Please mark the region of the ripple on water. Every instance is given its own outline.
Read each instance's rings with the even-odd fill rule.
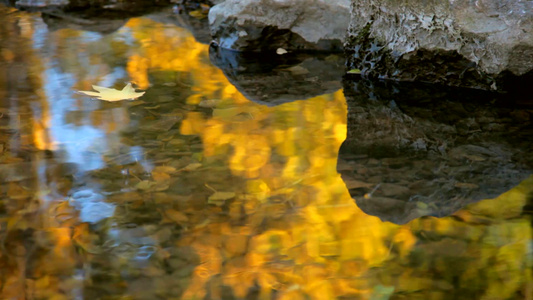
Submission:
[[[91,190],[87,189],[73,193],[71,204],[80,211],[80,217],[82,222],[97,223],[104,219],[111,217],[114,213],[115,205],[108,203],[104,202],[105,198],[104,196]]]

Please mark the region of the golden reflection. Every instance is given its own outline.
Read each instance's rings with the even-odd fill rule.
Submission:
[[[531,218],[521,214],[529,193],[533,193],[533,176],[497,199],[481,201],[445,218],[421,218],[404,225],[385,223],[357,208],[336,169],[338,150],[346,135],[346,103],[342,91],[272,107],[263,106],[247,100],[208,60],[207,46],[196,42],[186,30],[139,18],[126,23],[139,47],[128,48],[114,43],[115,53],[125,53],[127,74],[144,90],[150,86],[150,77],[160,71],[180,72],[175,84],[192,84],[192,94],[184,101],[195,109],[208,102],[213,114],[209,116],[192,108],[185,112],[178,131],[181,135],[198,136],[203,142],[198,164],[189,158],[161,157],[148,179],[143,178],[127,191],[112,193],[105,201],[124,208],[109,219],[113,221],[93,226],[79,220],[78,212],[62,197],[56,197],[21,182],[1,182],[2,207],[1,230],[3,242],[0,260],[2,271],[1,299],[71,299],[84,288],[97,290],[104,294],[120,294],[121,299],[136,298],[136,287],[151,278],[155,283],[142,291],[152,296],[177,288],[176,299],[221,299],[229,293],[240,300],[255,292],[259,299],[387,299],[393,297],[411,299],[470,299],[516,299],[531,293]],[[176,194],[168,182],[202,180],[194,176],[197,169],[213,167],[210,172],[223,179],[227,172],[239,180],[218,182],[217,190],[236,195],[219,207],[205,205],[206,199],[195,189],[190,195]],[[135,265],[126,259],[127,250],[116,255],[112,238],[109,227],[112,222],[126,232],[130,227],[146,230],[157,251],[150,258]],[[124,108],[89,112],[90,124],[110,134],[131,120]],[[43,105],[41,118],[32,121],[33,140],[38,149],[53,149],[53,143],[46,135],[49,108]],[[81,64],[62,62],[76,69],[81,82],[88,85],[97,75],[85,74]],[[136,224],[125,220],[136,210],[157,214]],[[70,30],[56,35],[57,43],[67,44],[67,39],[80,37]],[[171,257],[184,248],[192,248],[197,259]],[[98,183],[118,184],[125,179],[120,172],[111,183],[100,177]],[[112,69],[103,59],[92,57],[102,69]],[[114,176],[115,165],[103,166]],[[94,287],[102,277],[106,288]],[[7,61],[12,53],[2,52]],[[143,235],[136,230],[133,240]],[[159,184],[152,190],[151,180]],[[181,273],[189,267],[193,270],[189,273]],[[185,203],[195,202],[190,209]],[[179,162],[171,167],[172,160]]]
[[[19,131],[19,141],[12,140],[9,148],[27,151],[34,147],[41,150],[53,150],[54,146],[48,131],[50,119],[48,105],[42,91],[42,79],[39,75],[42,71],[42,64],[32,46],[31,38],[35,31],[31,15],[22,14],[13,9],[0,7],[0,14],[4,15],[2,21],[6,24],[0,31],[0,65],[3,71],[0,77],[0,87],[2,94],[7,92],[0,101],[0,107],[8,107],[12,111],[18,111],[18,115],[10,116],[8,112],[1,114],[4,119],[11,118],[10,129]]]
[[[446,299],[449,290],[457,287],[447,286],[449,280],[439,281],[433,277],[435,273],[454,274],[453,265],[447,260],[467,260],[460,278],[466,282],[490,286],[484,291],[489,298],[492,293],[502,299],[521,293],[531,279],[527,249],[531,230],[527,218],[515,222],[502,215],[506,225],[488,225],[498,221],[492,219],[481,227],[469,223],[470,213],[487,206],[497,210],[498,203],[512,203],[508,197],[524,187],[526,183],[497,199],[483,201],[446,219],[424,218],[401,226],[382,222],[377,218],[365,214],[355,206],[336,168],[338,149],[346,135],[346,106],[342,91],[272,107],[262,106],[246,100],[217,70],[202,63],[205,53],[193,51],[179,55],[179,44],[169,48],[160,35],[145,40],[144,58],[137,57],[129,62],[145,66],[141,73],[138,67],[132,76],[146,81],[148,68],[172,69],[189,72],[195,81],[194,94],[186,99],[189,105],[198,105],[207,100],[216,99],[211,119],[198,112],[187,112],[179,131],[186,135],[198,135],[202,138],[204,157],[226,162],[231,172],[247,181],[245,191],[235,199],[230,209],[241,206],[247,217],[248,224],[239,226],[226,223],[211,224],[189,233],[178,245],[191,245],[200,257],[201,263],[195,270],[182,299],[202,298],[208,294],[215,298],[221,295],[220,285],[230,287],[236,297],[243,298],[257,286],[260,299],[270,299],[274,290],[279,299],[333,299],[342,297],[356,299],[387,299],[392,293],[421,294],[423,298]],[[499,281],[503,274],[496,271],[489,277],[482,277],[483,270],[493,268],[490,261],[499,260],[497,267],[513,277],[506,288]],[[495,237],[511,244],[501,249],[488,247],[484,244]],[[437,234],[437,243],[427,238]],[[420,256],[422,260],[419,265],[412,263]],[[508,211],[520,211],[520,204]],[[216,277],[220,282],[216,287],[212,283]],[[520,190],[522,202],[527,193]],[[179,56],[184,60],[180,63],[175,64]],[[449,236],[450,231],[460,235]],[[476,254],[482,253],[478,262]]]
[[[181,28],[168,28],[168,25],[157,23],[147,19],[138,18],[132,19],[124,26],[131,28],[133,32],[133,37],[138,41],[141,46],[138,50],[138,53],[133,53],[129,56],[127,68],[130,75],[138,85],[140,89],[146,89],[149,87],[148,70],[169,70],[188,73],[194,83],[193,89],[204,92],[217,90],[219,81],[224,75],[209,63],[208,51],[208,46],[195,41],[194,37],[185,29]],[[150,27],[150,31],[143,30],[148,26]]]
[[[0,299],[63,299],[59,291],[65,282],[60,281],[60,277],[70,277],[76,264],[76,252],[71,238],[72,224],[71,220],[76,218],[76,212],[70,209],[58,209],[66,202],[58,198],[41,182],[40,169],[44,161],[43,157],[35,152],[41,150],[55,150],[55,145],[49,132],[50,120],[50,108],[43,92],[43,64],[33,47],[32,39],[35,32],[33,14],[23,14],[15,10],[0,6],[0,20],[3,24],[0,29],[0,74],[0,237],[1,241],[0,262]],[[62,221],[58,221],[58,213],[62,213]]]

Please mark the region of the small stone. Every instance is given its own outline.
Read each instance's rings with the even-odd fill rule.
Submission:
[[[278,55],[282,55],[288,53],[288,51],[282,48],[278,48],[276,51],[276,52]]]

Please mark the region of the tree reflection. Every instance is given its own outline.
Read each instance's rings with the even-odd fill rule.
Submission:
[[[39,45],[40,37],[22,36],[16,29],[0,30],[3,49],[17,47],[26,54],[20,58],[31,77],[0,77],[0,93],[5,96],[1,109],[10,119],[0,118],[3,153],[0,167],[1,299],[73,299],[77,298],[190,299],[415,299],[495,299],[524,298],[531,290],[531,218],[522,212],[533,184],[533,177],[496,199],[482,201],[445,218],[424,217],[399,226],[365,214],[355,205],[337,169],[338,150],[346,136],[346,101],[341,91],[270,107],[248,101],[208,60],[208,50],[184,30],[143,18],[130,20],[122,30],[104,37],[66,29],[47,34],[52,38]],[[130,78],[148,91],[139,102],[102,103],[71,93],[95,83],[120,86]],[[0,14],[7,25],[19,22],[15,14]],[[26,89],[8,84],[8,80],[23,80]],[[32,47],[52,51],[38,56]],[[4,54],[2,65],[10,65]]]

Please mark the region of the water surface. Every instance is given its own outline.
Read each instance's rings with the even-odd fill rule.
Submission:
[[[50,31],[37,14],[24,13],[0,6],[0,149],[0,294],[2,299],[527,299],[533,293],[531,211],[524,208],[533,189],[532,177],[497,198],[478,202],[446,218],[422,217],[400,226],[361,212],[350,195],[347,185],[367,184],[361,187],[372,191],[380,182],[344,182],[338,170],[338,151],[347,134],[347,104],[342,90],[272,106],[248,100],[209,59],[209,46],[197,42],[187,30],[146,17],[130,19],[120,30],[107,34],[64,28]],[[120,88],[130,81],[147,93],[136,101],[106,102],[75,93],[95,85]]]

